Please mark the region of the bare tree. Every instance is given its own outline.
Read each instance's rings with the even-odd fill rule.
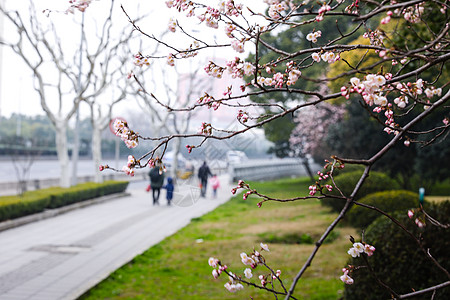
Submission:
[[[81,39],[84,46],[81,53],[72,50],[73,46],[73,37],[64,35],[52,19],[53,13],[48,11],[39,16],[32,1],[30,0],[28,14],[22,11],[9,11],[1,4],[0,11],[17,31],[17,39],[13,41],[0,40],[1,44],[10,47],[25,63],[34,75],[35,89],[38,93],[42,107],[56,129],[56,141],[58,158],[61,170],[60,185],[66,187],[70,185],[69,176],[69,158],[68,153],[67,130],[70,120],[78,110],[81,101],[88,101],[91,108],[98,107],[99,99],[106,91],[112,81],[117,81],[119,68],[123,62],[119,54],[122,45],[127,43],[131,35],[131,30],[122,29],[122,33],[113,32],[113,15],[114,1],[110,2],[105,19],[99,25],[95,24],[91,26],[98,28],[98,32],[94,32],[90,29],[81,28]],[[78,63],[80,57],[87,62],[80,73],[78,71]],[[94,143],[95,160],[98,162],[99,144]],[[98,135],[98,126],[96,125],[93,134]],[[96,121],[101,120],[92,114]],[[110,104],[117,103],[118,98]],[[101,123],[104,128],[105,120]],[[120,99],[124,98],[122,93]],[[108,107],[107,112],[112,108]]]
[[[19,195],[23,195],[28,189],[29,178],[32,165],[33,165],[37,158],[41,157],[42,151],[42,145],[38,147],[34,139],[29,140],[24,138],[20,136],[10,136],[3,138],[3,143],[7,145],[9,149],[9,155],[11,159],[14,169],[18,183],[17,187],[17,191]]]

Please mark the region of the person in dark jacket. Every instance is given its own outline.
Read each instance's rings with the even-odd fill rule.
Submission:
[[[174,188],[173,179],[170,177],[167,178],[167,183],[163,188],[167,189],[166,190],[166,195],[167,205],[171,206],[171,202],[173,198],[173,194]]]
[[[201,189],[201,197],[205,197],[207,187],[208,177],[211,176],[212,176],[212,174],[206,162],[206,160],[199,169],[198,174],[198,178],[200,179]]]
[[[160,172],[160,168],[158,167],[154,167],[149,173],[150,179],[150,183],[152,191],[153,201],[153,205],[159,204],[159,202],[160,190],[163,185],[164,181],[164,173]]]

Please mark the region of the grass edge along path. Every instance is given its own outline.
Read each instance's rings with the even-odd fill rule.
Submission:
[[[312,200],[283,203],[266,202],[261,209],[257,207],[258,198],[250,197],[244,201],[240,194],[211,212],[199,218],[194,219],[187,226],[135,258],[130,262],[114,272],[106,279],[80,297],[82,299],[250,299],[250,295],[256,299],[274,299],[272,294],[245,286],[244,290],[232,294],[223,287],[229,278],[223,275],[215,280],[212,275],[212,269],[208,264],[208,258],[212,256],[218,258],[228,266],[228,270],[240,276],[247,267],[241,263],[240,252],[252,253],[254,246],[258,251],[260,242],[268,243],[270,252],[264,252],[267,264],[274,269],[282,271],[281,277],[285,285],[289,287],[291,280],[309,255],[316,240],[336,215],[321,205],[319,201]],[[295,295],[300,299],[340,299],[344,284],[339,280],[340,273],[348,258],[347,251],[350,245],[348,239],[349,234],[356,235],[355,230],[347,227],[339,227],[328,243],[323,245],[311,267],[297,286]],[[285,198],[307,194],[310,181],[306,178],[298,178],[259,183],[250,183],[252,187],[265,194],[276,197]],[[269,273],[259,265],[253,272],[252,282],[259,284],[258,275]]]

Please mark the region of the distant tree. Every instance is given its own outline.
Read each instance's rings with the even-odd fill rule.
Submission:
[[[34,87],[40,98],[41,106],[55,128],[56,134],[56,146],[61,173],[60,178],[60,185],[66,187],[70,185],[69,174],[69,163],[67,133],[69,121],[77,111],[81,101],[98,101],[98,97],[103,94],[112,81],[117,84],[113,69],[118,69],[123,66],[123,61],[117,61],[120,46],[126,43],[130,37],[131,31],[123,28],[123,33],[118,36],[113,35],[113,21],[114,1],[109,2],[109,9],[103,11],[95,16],[99,32],[93,32],[91,26],[87,31],[82,22],[80,41],[85,46],[80,48],[81,54],[77,51],[72,51],[74,36],[65,36],[60,33],[60,25],[67,28],[68,24],[59,24],[53,14],[59,14],[48,10],[37,13],[34,2],[30,0],[28,14],[22,10],[8,11],[4,5],[0,3],[0,11],[17,31],[17,36],[15,41],[0,40],[0,44],[10,47],[33,73],[35,81]],[[84,11],[85,5],[76,3],[66,12]],[[99,161],[98,154],[98,145],[95,141],[94,146],[95,160]],[[85,63],[80,73],[79,66],[80,54]],[[96,180],[100,180],[99,173]],[[100,120],[94,116],[95,121]],[[97,108],[92,114],[97,113]]]
[[[49,119],[45,116],[40,115],[32,116],[28,116],[14,113],[9,117],[1,117],[0,136],[0,144],[10,144],[13,138],[15,137],[30,141],[33,141],[33,146],[40,147],[55,147],[55,131]],[[21,143],[19,140],[18,145]],[[45,154],[45,150],[44,152],[41,154]]]
[[[321,163],[328,158],[328,154],[330,150],[334,149],[324,143],[331,126],[340,121],[344,114],[344,108],[340,105],[335,105],[327,103],[321,103],[315,106],[311,106],[297,112],[294,121],[296,125],[291,134],[289,140],[289,149],[293,156],[303,158],[303,164],[313,182],[315,181],[309,165],[309,157],[313,157],[316,161]]]
[[[35,160],[41,156],[44,150],[43,140],[39,140],[39,137],[25,138],[22,136],[10,135],[2,138],[2,144],[8,148],[7,152],[12,162],[17,180],[17,192],[20,196],[27,191],[30,172]]]

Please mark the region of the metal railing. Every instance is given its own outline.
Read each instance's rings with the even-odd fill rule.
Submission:
[[[283,177],[298,176],[307,176],[307,173],[300,159],[290,158],[284,159],[253,160],[251,160],[242,163],[231,165],[229,167],[230,180],[235,181],[240,179],[245,180],[269,180]],[[311,164],[310,166],[312,171],[314,172],[322,168],[317,164]]]

